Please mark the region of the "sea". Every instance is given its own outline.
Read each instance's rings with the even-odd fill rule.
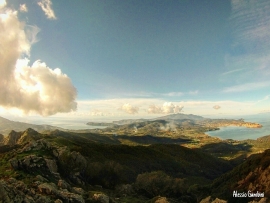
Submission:
[[[224,127],[220,127],[220,130],[206,132],[206,134],[210,135],[211,136],[218,137],[224,140],[227,139],[239,140],[254,139],[254,140],[258,138],[263,136],[270,135],[270,116],[269,118],[264,116],[250,116],[246,117],[243,117],[246,122],[253,122],[261,124],[264,127],[260,128],[251,128],[232,126]]]

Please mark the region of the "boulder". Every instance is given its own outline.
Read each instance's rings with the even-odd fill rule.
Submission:
[[[49,195],[53,194],[57,194],[58,193],[57,190],[56,185],[53,183],[42,183],[44,184],[40,184],[38,187],[38,190],[42,193]]]
[[[82,196],[77,194],[72,193],[67,191],[58,191],[60,192],[56,195],[65,202],[74,203],[85,203],[85,202]]]
[[[76,187],[72,187],[72,191],[73,193],[81,195],[85,194],[85,191],[81,188]]]
[[[46,163],[46,164],[48,168],[51,173],[57,173],[58,168],[57,167],[56,161],[52,159],[45,159]]]
[[[166,197],[160,197],[154,202],[157,203],[170,203],[167,199]]]

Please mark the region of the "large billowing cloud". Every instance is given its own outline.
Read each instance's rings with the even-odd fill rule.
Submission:
[[[132,104],[126,103],[119,108],[117,109],[120,110],[121,110],[129,114],[134,114],[138,113],[139,109],[138,107],[134,106],[130,105]]]
[[[183,108],[183,106],[174,105],[173,103],[169,102],[165,102],[163,105],[163,110],[165,114],[178,113],[180,113]]]
[[[56,17],[53,10],[51,6],[52,6],[52,4],[50,0],[42,0],[38,2],[38,4],[44,12],[48,19],[56,19]]]
[[[0,106],[11,108],[13,107],[21,109],[24,113],[35,112],[45,116],[54,114],[58,112],[68,112],[72,110],[76,110],[76,104],[75,100],[76,94],[76,90],[72,84],[68,76],[62,73],[60,69],[50,69],[46,64],[39,61],[34,62],[32,65],[29,65],[29,60],[25,57],[29,57],[31,46],[31,40],[29,40],[25,32],[25,25],[19,21],[16,11],[8,10],[0,13],[0,93]]]
[[[183,108],[183,106],[176,105],[170,102],[165,102],[162,107],[161,107],[154,105],[150,105],[148,109],[148,113],[151,114],[165,114],[180,113]]]
[[[6,6],[6,1],[4,0],[0,0],[0,9]]]

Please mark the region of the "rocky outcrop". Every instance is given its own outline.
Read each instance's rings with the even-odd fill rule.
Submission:
[[[16,145],[18,141],[21,137],[23,133],[21,132],[17,132],[13,130],[12,130],[6,138],[4,142],[5,145],[12,145],[10,146]]]
[[[27,152],[33,150],[35,151],[43,149],[45,150],[49,150],[53,147],[52,146],[49,142],[44,139],[41,139],[36,141],[34,140],[30,141],[24,145],[22,149],[18,151],[21,152]]]
[[[39,157],[35,155],[29,155],[27,156],[26,156],[21,159],[14,158],[10,160],[10,163],[13,169],[17,170],[21,169],[25,170],[25,169],[29,170],[30,169],[37,168],[35,167],[39,168],[44,165],[44,162],[42,157]]]
[[[60,187],[59,190],[56,185],[53,183],[43,183],[38,186],[38,188],[39,192],[46,195],[53,195],[62,200],[65,202],[76,203],[84,203],[85,201],[82,196],[82,194],[78,194],[77,195],[78,191],[82,191],[84,190],[80,188],[76,188],[75,193],[72,192],[67,190],[68,189],[63,189],[63,191]]]
[[[37,181],[30,186],[25,185],[22,181],[18,181],[14,178],[10,178],[5,181],[0,179],[0,202],[7,203],[15,203],[19,202],[32,203],[46,203],[57,202],[82,203],[86,203],[81,194],[76,194],[66,189],[62,190],[62,189],[57,187],[54,183],[44,183]],[[80,187],[73,190],[75,190],[79,193],[79,191],[83,191]]]
[[[6,181],[2,180],[0,180],[0,198],[1,202],[8,203],[26,202],[33,203],[47,203],[51,202],[50,198],[37,193],[35,189],[33,188],[28,188],[22,181],[18,181],[15,179],[11,178]]]
[[[154,202],[157,203],[170,203],[166,197],[160,197]]]
[[[31,155],[29,155],[22,158],[13,158],[9,160],[11,167],[15,170],[22,170],[27,172],[42,171],[43,175],[47,176],[50,174],[52,174],[56,179],[60,179],[61,178],[59,173],[57,172],[58,168],[55,160],[53,159],[47,159],[40,156],[37,156],[33,154]]]
[[[26,129],[28,130],[25,130],[17,142],[17,144],[21,144],[35,140],[39,139],[40,137],[41,139],[41,135],[36,131],[30,128]]]

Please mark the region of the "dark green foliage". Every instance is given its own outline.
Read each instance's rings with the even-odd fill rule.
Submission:
[[[173,178],[167,175],[165,172],[161,171],[156,171],[154,172],[139,174],[136,180],[135,185],[136,188],[138,192],[143,194],[149,197],[154,197],[159,195],[164,196],[181,196],[186,190],[185,185],[185,179]]]
[[[123,167],[119,163],[112,161],[107,161],[103,163],[99,162],[89,163],[85,171],[84,175],[87,181],[88,182],[95,185],[103,185],[104,187],[113,189],[117,184],[125,183],[125,179],[124,175],[125,171]]]

